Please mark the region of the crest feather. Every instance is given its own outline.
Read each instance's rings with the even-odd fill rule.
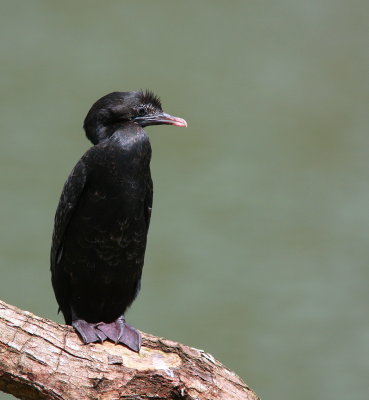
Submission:
[[[149,90],[144,90],[146,91],[141,90],[141,101],[146,104],[150,104],[157,108],[161,110],[162,108],[160,98],[151,91]]]

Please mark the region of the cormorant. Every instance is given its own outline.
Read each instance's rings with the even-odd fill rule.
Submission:
[[[51,265],[52,283],[57,301],[67,324],[73,326],[86,344],[108,339],[125,345],[138,352],[141,345],[141,336],[138,330],[125,323],[124,314],[139,292],[152,205],[153,188],[150,170],[151,148],[149,139],[143,127],[164,124],[187,127],[186,121],[163,112],[159,98],[150,91],[133,91],[129,92],[113,92],[101,98],[91,107],[84,121],[86,136],[94,144],[82,157],[71,172],[64,186],[56,213],[51,252]]]

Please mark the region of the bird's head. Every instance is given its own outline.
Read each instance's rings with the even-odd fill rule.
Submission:
[[[121,126],[128,122],[133,122],[138,124],[142,127],[153,125],[167,124],[176,126],[187,127],[187,123],[184,119],[172,116],[163,112],[160,99],[150,91],[133,91],[129,92],[114,92],[104,96],[95,102],[89,111],[84,122],[84,129],[89,140],[94,144],[96,144],[109,137]]]

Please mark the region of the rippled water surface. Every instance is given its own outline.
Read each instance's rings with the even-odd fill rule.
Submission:
[[[0,2],[0,164],[1,205],[0,210],[0,298],[42,316],[61,321],[49,282],[49,251],[54,213],[63,183],[77,160],[89,146],[80,126],[89,107],[100,96],[114,90],[150,88],[161,96],[165,111],[186,118],[190,128],[148,127],[153,147],[152,170],[155,188],[154,207],[141,294],[128,314],[129,321],[142,330],[207,350],[237,373],[265,400],[308,399],[368,399],[369,366],[369,257],[368,90],[369,86],[368,27],[369,2],[362,1],[200,1],[104,1],[57,2],[6,0]]]

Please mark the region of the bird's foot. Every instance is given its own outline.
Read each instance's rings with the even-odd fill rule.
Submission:
[[[96,324],[96,328],[104,334],[107,338],[111,340],[117,344],[119,343],[124,345],[136,352],[139,352],[141,345],[141,336],[140,332],[131,326],[125,323],[123,315],[116,320],[110,323],[106,323],[102,322]]]
[[[93,323],[89,323],[86,321],[81,319],[77,319],[73,321],[72,320],[72,325],[77,332],[78,332],[82,339],[85,344],[97,342],[103,342],[107,337],[104,333],[98,329],[97,328],[97,324]]]
[[[117,344],[119,343],[124,345],[136,352],[139,352],[141,345],[141,336],[140,332],[131,326],[125,323],[124,317],[123,316],[110,323],[98,322],[100,323],[90,323],[81,319],[72,320],[72,325],[79,334],[85,344],[97,342],[103,342],[104,340],[109,339]]]

